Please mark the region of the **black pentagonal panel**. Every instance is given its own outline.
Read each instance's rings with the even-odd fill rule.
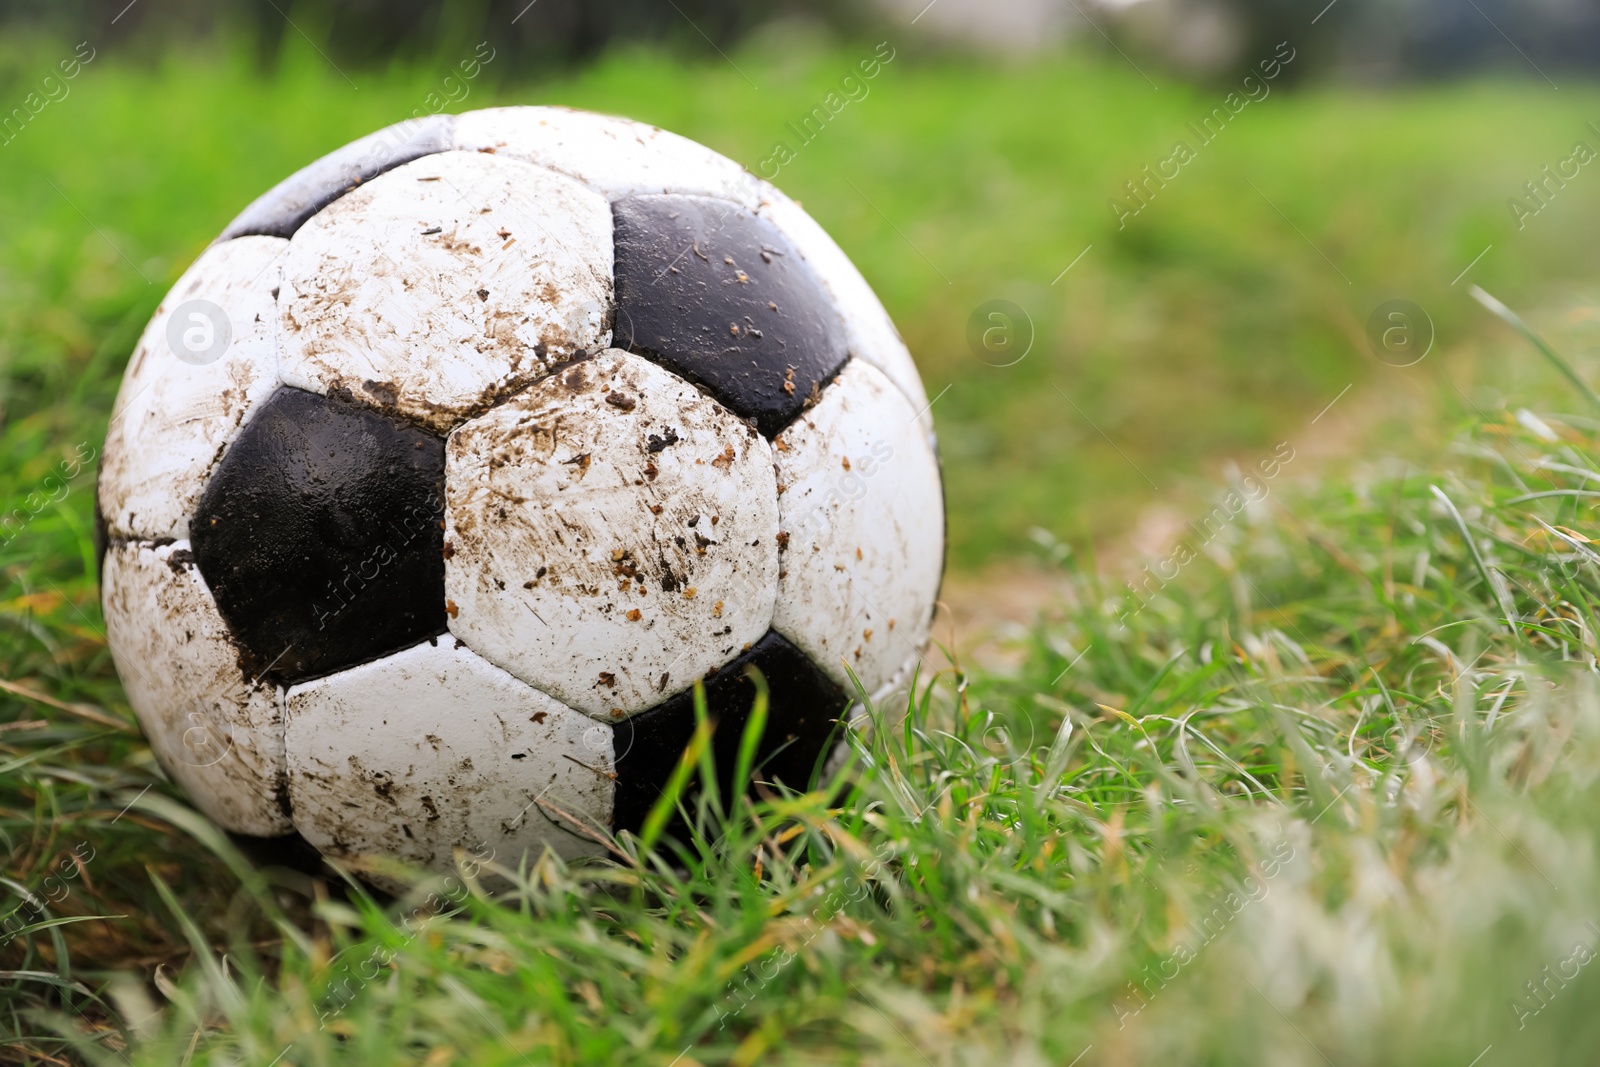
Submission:
[[[760,669],[769,687],[768,722],[756,756],[753,781],[780,781],[795,789],[806,788],[840,713],[847,705],[846,694],[796,647],[772,630],[755,645],[705,680],[708,714],[715,725],[712,746],[721,797],[729,797],[739,747],[756,695],[754,683],[744,674],[747,664]],[[616,779],[613,820],[615,829],[637,831],[666,786],[693,734],[696,726],[692,689],[615,725]]]
[[[296,172],[254,201],[225,229],[219,241],[247,235],[261,235],[289,238],[313,215],[355,187],[390,170],[424,156],[450,150],[453,143],[453,116],[434,115],[398,123],[339,148]]]
[[[726,201],[685,195],[646,195],[614,203],[616,345],[644,355],[702,386],[740,417],[751,418],[768,438],[780,432],[836,374],[848,355],[841,319],[818,280],[778,229],[755,213]]]
[[[283,387],[250,420],[215,469],[191,522],[191,541],[197,563],[241,652],[244,672],[285,685],[324,674],[408,647],[445,629],[443,522],[444,441],[411,425],[343,399]]]
[[[340,873],[330,865],[319,850],[297,831],[291,830],[288,834],[276,837],[258,837],[229,831],[227,837],[259,868],[280,868],[317,880],[322,888],[336,899],[349,900],[355,895],[350,885]],[[383,901],[390,899],[385,892],[369,885],[362,891]]]

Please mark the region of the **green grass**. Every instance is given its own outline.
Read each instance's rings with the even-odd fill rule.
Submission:
[[[548,857],[517,869],[476,870],[466,855],[462,881],[422,880],[408,898],[387,904],[253,868],[177,798],[126,729],[91,626],[55,597],[34,600],[31,639],[12,642],[8,676],[64,696],[104,694],[108,708],[19,707],[0,735],[0,811],[13,889],[41,890],[52,871],[76,870],[50,917],[3,948],[7,1054],[102,1064],[440,1063],[1072,1063],[1467,1064],[1491,1045],[1492,1062],[1589,1063],[1600,1043],[1595,1015],[1600,778],[1600,693],[1594,684],[1600,553],[1590,546],[1600,418],[1507,413],[1468,431],[1435,470],[1382,461],[1319,489],[1279,492],[1262,514],[1229,525],[1188,569],[1120,627],[1118,592],[1067,562],[1061,621],[1035,628],[1010,674],[930,668],[911,705],[878,708],[834,789],[724,806],[705,794],[690,805],[697,830],[686,846],[618,839],[611,861],[568,868]],[[82,547],[72,529],[41,520],[36,535],[62,560]]]
[[[406,900],[382,903],[248,865],[187,805],[157,769],[114,681],[94,601],[88,465],[71,478],[78,443],[97,449],[119,368],[161,291],[240,203],[293,166],[416,105],[436,80],[431,71],[355,72],[359,93],[309,56],[267,81],[226,57],[175,58],[147,70],[102,57],[0,157],[7,242],[0,259],[0,498],[29,517],[0,549],[0,822],[7,931],[32,924],[0,947],[0,1062],[120,1064],[925,1063],[1468,1064],[1593,1062],[1600,885],[1600,733],[1593,494],[1600,471],[1600,413],[1449,280],[1487,243],[1497,247],[1472,278],[1525,311],[1585,382],[1593,382],[1594,305],[1581,223],[1596,201],[1577,183],[1522,233],[1508,237],[1503,198],[1568,147],[1592,92],[1481,85],[1373,99],[1335,93],[1271,96],[1119,237],[1101,201],[1209,97],[1086,61],[1003,70],[904,56],[779,178],[834,231],[885,296],[940,400],[958,565],[1014,553],[1033,524],[1065,535],[1113,529],[1151,499],[1116,448],[1168,486],[1230,454],[1254,460],[1350,381],[1483,409],[1443,456],[1359,462],[1317,486],[1276,485],[1123,627],[1124,594],[1064,543],[1053,546],[1064,598],[1005,671],[954,668],[934,651],[912,706],[878,707],[840,787],[731,807],[698,800],[698,834],[679,850],[622,839],[609,863],[567,868],[547,858],[501,874],[512,889],[423,881]],[[640,114],[756,163],[776,127],[806,108],[856,51],[800,51],[774,65],[757,44],[736,57],[760,93],[729,69],[634,55],[560,84],[482,87],[483,98],[573,103]],[[1442,349],[1405,373],[1373,363],[1356,348],[1369,293],[1434,309]],[[968,308],[998,295],[1028,305],[1041,329],[1036,353],[1008,372],[972,360],[961,339]],[[1247,175],[1353,279],[1348,287],[1246,184]],[[12,48],[0,84],[13,94],[48,50]],[[1051,399],[1055,382],[1097,417],[1113,447]],[[1089,242],[1088,257],[1055,289],[1048,281]],[[25,895],[55,897],[36,922]]]

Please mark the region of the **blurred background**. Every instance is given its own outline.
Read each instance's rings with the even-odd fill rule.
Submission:
[[[623,114],[677,131],[775,179],[833,234],[880,293],[922,368],[944,452],[954,573],[995,583],[1047,540],[1125,570],[1160,551],[1237,470],[1290,450],[1283,477],[1333,476],[1343,461],[1382,449],[1431,449],[1461,417],[1492,409],[1533,370],[1480,356],[1475,338],[1492,331],[1466,289],[1477,283],[1555,332],[1583,369],[1593,365],[1596,331],[1594,225],[1600,206],[1599,4],[1562,0],[802,0],[753,5],[726,0],[386,0],[318,4],[273,0],[9,0],[0,7],[0,415],[20,485],[82,439],[98,444],[122,366],[141,327],[174,279],[242,205],[285,175],[352,138],[414,114],[513,103],[561,104]],[[1393,300],[1408,301],[1401,333],[1371,327]],[[862,89],[841,88],[863,58],[886,60]],[[828,121],[804,140],[794,126],[821,107]]]

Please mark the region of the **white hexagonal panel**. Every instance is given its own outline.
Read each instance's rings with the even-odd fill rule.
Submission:
[[[611,350],[546,379],[449,436],[446,455],[446,591],[451,630],[488,659],[587,714],[609,721],[654,706],[736,655],[768,630],[777,582],[778,509],[771,448],[758,433],[682,379],[638,356]]]
[[[822,227],[794,201],[769,185],[759,212],[786,234],[833,299],[844,321],[851,355],[874,366],[884,373],[905,396],[931,440],[933,424],[928,399],[915,363],[888,314],[860,272]]]
[[[254,407],[278,386],[275,295],[287,241],[253,235],[207,248],[162,301],[132,356],[109,422],[98,488],[100,505],[112,537],[181,538],[188,536],[188,520],[204,488],[207,475]]]
[[[499,155],[525,160],[569,176],[611,200],[650,193],[676,193],[720,197],[754,209],[761,202],[761,183],[737,163],[697,143],[658,128],[630,120],[555,107],[511,107],[476,111],[457,116],[454,139],[458,148],[476,151],[491,150]]]
[[[396,654],[291,688],[287,693],[285,739],[289,793],[295,826],[315,847],[332,856],[392,855],[423,868],[446,873],[454,869],[454,850],[515,870],[524,855],[536,860],[546,846],[568,859],[604,851],[593,833],[610,827],[613,789],[612,730],[537,691],[445,635]]]
[[[356,398],[445,431],[577,354],[598,350],[610,341],[605,319],[612,300],[611,214],[606,200],[568,178],[518,160],[480,153],[444,152],[400,166],[347,194],[310,219],[291,239],[279,302],[282,340],[281,370],[285,383],[320,393],[348,389]]]
[[[131,705],[161,764],[207,816],[225,829],[255,836],[278,836],[292,828],[283,808],[283,725],[277,692],[246,683],[223,621],[189,551],[187,541],[157,547],[144,543],[114,544],[108,549],[104,563],[102,598],[108,644]]]
[[[853,359],[822,395],[822,401],[774,439],[780,489],[781,569],[773,626],[846,688],[852,688],[847,664],[870,694],[889,682],[908,658],[926,644],[943,566],[943,499],[937,461],[909,402],[879,369]]]

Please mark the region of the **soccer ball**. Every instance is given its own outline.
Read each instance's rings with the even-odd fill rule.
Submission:
[[[693,683],[704,681],[718,772],[730,784],[759,669],[772,693],[756,779],[806,788],[858,693],[886,694],[911,674],[927,641],[944,558],[943,502],[927,398],[906,348],[860,273],[801,207],[721,155],[654,127],[572,110],[525,106],[430,118],[379,131],[314,163],[252,203],[182,277],[156,312],[128,366],[109,426],[97,493],[106,635],[130,701],[161,765],[213,822],[241,836],[305,841],[329,858],[391,857],[428,869],[452,870],[462,851],[511,866],[548,848],[567,858],[602,852],[607,831],[639,830],[696,730]]]

